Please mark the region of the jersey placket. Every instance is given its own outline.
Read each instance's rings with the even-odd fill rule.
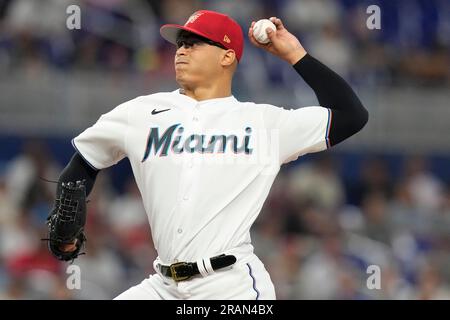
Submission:
[[[189,241],[186,232],[188,231],[189,217],[192,217],[193,212],[190,211],[195,207],[192,203],[192,196],[195,192],[194,188],[195,188],[194,184],[196,177],[195,163],[196,151],[192,152],[193,153],[183,150],[184,158],[182,166],[182,170],[180,179],[181,197],[179,208],[180,213],[175,230],[175,239],[177,239],[178,246],[183,246],[183,241]],[[197,104],[190,110],[185,127],[186,138],[193,134],[201,134],[201,130],[199,104]]]

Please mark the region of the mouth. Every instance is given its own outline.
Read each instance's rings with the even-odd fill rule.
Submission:
[[[185,61],[176,61],[175,63],[176,65],[185,64],[189,64]]]

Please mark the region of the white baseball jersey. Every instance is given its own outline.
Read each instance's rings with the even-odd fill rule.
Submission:
[[[322,107],[307,107],[294,110],[288,110],[270,105],[238,101],[233,96],[199,101],[194,100],[177,90],[139,97],[124,103],[100,117],[97,122],[74,139],[72,143],[87,162],[97,169],[102,169],[115,164],[123,158],[128,157],[147,212],[153,239],[160,260],[166,264],[181,261],[195,261],[203,257],[210,257],[241,246],[251,246],[250,229],[261,209],[281,164],[295,159],[302,154],[327,149],[330,118],[330,110]]]

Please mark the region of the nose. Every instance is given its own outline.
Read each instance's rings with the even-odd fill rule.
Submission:
[[[182,55],[186,55],[187,54],[187,50],[189,50],[189,48],[188,48],[183,45],[184,46],[181,46],[177,49],[176,54],[178,56]]]

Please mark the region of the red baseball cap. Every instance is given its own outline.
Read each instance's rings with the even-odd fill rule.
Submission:
[[[227,15],[213,11],[205,10],[201,10],[192,14],[184,25],[172,24],[165,24],[160,29],[160,33],[163,38],[175,45],[178,32],[182,30],[188,31],[218,43],[222,44],[225,48],[234,50],[238,61],[240,61],[243,53],[244,41],[242,29],[238,23]]]

